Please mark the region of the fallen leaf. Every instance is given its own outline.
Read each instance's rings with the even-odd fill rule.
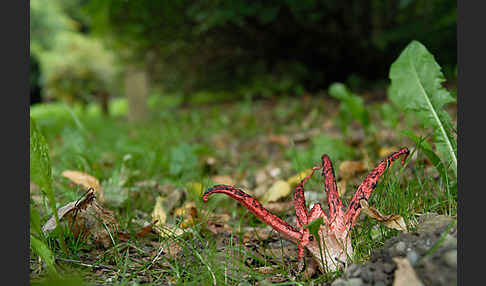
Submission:
[[[186,228],[195,224],[197,220],[198,216],[196,207],[194,202],[186,202],[182,207],[178,208],[174,211],[174,216],[183,218],[180,224],[181,229],[182,228]]]
[[[167,214],[168,212],[164,206],[164,201],[166,201],[166,198],[159,196],[156,198],[156,202],[154,208],[152,212],[152,221],[158,223],[156,224],[164,225],[167,219]]]
[[[279,213],[287,211],[290,209],[292,209],[294,205],[293,201],[286,201],[282,202],[277,202],[265,203],[263,206],[268,210],[273,213]]]
[[[396,257],[392,260],[397,264],[397,268],[394,274],[395,277],[393,282],[393,286],[423,286],[423,283],[419,279],[416,274],[414,269],[410,264],[407,258]]]
[[[270,266],[264,266],[256,268],[256,272],[257,271],[260,273],[265,274],[269,274],[274,273],[276,269],[274,267]]]
[[[339,169],[339,175],[341,179],[347,180],[351,178],[356,174],[361,172],[366,171],[365,164],[361,161],[344,161],[340,164]]]
[[[394,147],[381,147],[379,150],[379,157],[385,157],[398,150],[400,148]]]
[[[342,179],[344,180],[342,180],[338,182],[337,183],[338,193],[341,198],[346,192],[346,188],[347,184],[346,180]]]
[[[269,188],[267,192],[263,194],[262,199],[263,202],[272,202],[276,201],[281,198],[288,196],[291,192],[291,188],[289,184],[285,181],[282,180],[278,180]]]
[[[167,217],[168,215],[180,201],[184,192],[180,189],[176,189],[171,192],[170,196],[165,197],[159,196],[156,199],[155,205],[151,215],[152,217],[152,222],[158,221],[157,224],[162,225],[166,223]]]
[[[301,181],[304,178],[313,171],[311,169],[307,169],[287,179],[287,183],[292,187],[290,188],[296,187]]]
[[[170,224],[160,225],[158,223],[154,225],[154,229],[161,237],[165,238],[170,237],[174,237],[179,236],[185,233],[185,230],[178,227]]]
[[[234,182],[232,178],[228,176],[224,175],[214,175],[216,176],[212,176],[211,179],[215,184],[233,185],[234,185]]]
[[[144,237],[155,230],[153,230],[153,225],[158,222],[156,221],[152,223],[150,223],[146,225],[137,233],[137,237],[142,238],[140,237]]]
[[[377,220],[387,227],[389,228],[396,229],[402,231],[407,232],[407,228],[404,220],[402,216],[394,214],[388,215],[384,215],[379,212],[376,208],[372,207],[369,206],[366,200],[360,200],[360,204],[362,208],[362,209],[366,214],[372,218]]]
[[[212,232],[214,234],[218,234],[223,232],[227,232],[228,233],[232,231],[232,228],[228,225],[224,223],[215,221],[208,221],[206,225],[207,225],[208,230]]]
[[[60,221],[67,219],[75,237],[81,236],[84,237],[90,234],[93,236],[95,242],[101,242],[106,249],[111,245],[113,234],[118,233],[118,225],[113,212],[102,207],[98,202],[93,191],[91,189],[82,200],[71,202],[64,206],[58,209],[58,216]],[[56,228],[56,222],[53,215],[44,225],[42,229],[45,234],[47,234]]]
[[[98,179],[88,174],[78,171],[70,170],[66,170],[61,173],[61,175],[69,179],[74,183],[82,186],[86,189],[92,188],[95,190],[97,197],[100,202],[104,202],[104,195]]]
[[[272,134],[267,137],[266,140],[269,143],[278,144],[286,147],[290,145],[291,141],[287,136],[282,135],[278,135]]]

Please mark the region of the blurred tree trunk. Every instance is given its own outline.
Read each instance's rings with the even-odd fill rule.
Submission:
[[[149,84],[147,72],[143,69],[139,67],[133,66],[128,66],[125,73],[125,94],[127,98],[128,102],[128,119],[131,121],[142,121],[147,119],[148,115],[148,109],[147,102],[149,90]]]
[[[103,115],[108,116],[109,114],[109,96],[108,92],[104,91],[99,91],[97,95],[98,99],[100,102],[102,113]]]

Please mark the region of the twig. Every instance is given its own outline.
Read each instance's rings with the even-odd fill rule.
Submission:
[[[113,270],[115,270],[115,267],[107,265],[99,264],[88,264],[78,260],[67,259],[58,257],[56,257],[56,260],[59,261],[78,264],[82,266],[93,268],[103,268]]]

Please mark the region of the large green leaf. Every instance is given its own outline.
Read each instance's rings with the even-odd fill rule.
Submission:
[[[414,112],[421,121],[425,127],[431,127],[434,131],[434,139],[437,152],[446,165],[450,165],[457,175],[457,144],[453,134],[454,129],[449,115],[444,109],[445,104],[456,101],[446,89],[442,87],[442,82],[445,80],[440,67],[435,60],[432,54],[420,43],[416,41],[412,41],[404,50],[396,61],[392,64],[389,75],[391,80],[391,85],[389,91],[389,97],[394,104],[408,112]]]

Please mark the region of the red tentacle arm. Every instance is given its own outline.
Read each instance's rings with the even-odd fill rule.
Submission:
[[[311,222],[309,213],[306,206],[304,192],[304,186],[307,181],[311,178],[315,171],[321,169],[323,166],[317,166],[312,168],[312,172],[304,178],[301,181],[297,186],[293,196],[294,198],[294,206],[296,214],[297,220],[297,225],[301,234],[300,240],[298,244],[298,258],[301,259],[305,256],[305,246],[311,241],[309,229],[304,228],[306,225]]]
[[[322,175],[324,178],[324,183],[328,200],[329,210],[330,219],[331,221],[335,219],[336,215],[340,213],[342,209],[342,203],[340,199],[335,178],[334,170],[331,162],[328,155],[324,154],[321,158],[323,167]]]
[[[203,200],[206,201],[208,200],[208,196],[215,193],[220,193],[225,194],[238,201],[249,210],[256,216],[264,222],[269,225],[277,231],[285,235],[294,241],[298,243],[301,238],[301,234],[298,230],[267,210],[255,199],[251,196],[247,194],[240,189],[231,186],[225,185],[216,185],[206,191],[203,195]]]
[[[307,181],[311,178],[315,171],[321,169],[323,166],[312,167],[312,172],[304,178],[301,181],[297,186],[295,191],[293,195],[294,199],[294,206],[296,214],[298,226],[302,228],[310,222],[309,218],[309,214],[306,206],[304,192],[304,186]]]
[[[363,199],[368,200],[376,186],[379,179],[392,163],[397,159],[402,156],[403,156],[401,163],[404,164],[406,159],[410,153],[409,148],[402,148],[398,151],[393,153],[379,163],[367,176],[360,185],[357,190],[351,201],[347,210],[345,214],[345,219],[346,227],[351,230],[361,210],[360,201]]]

